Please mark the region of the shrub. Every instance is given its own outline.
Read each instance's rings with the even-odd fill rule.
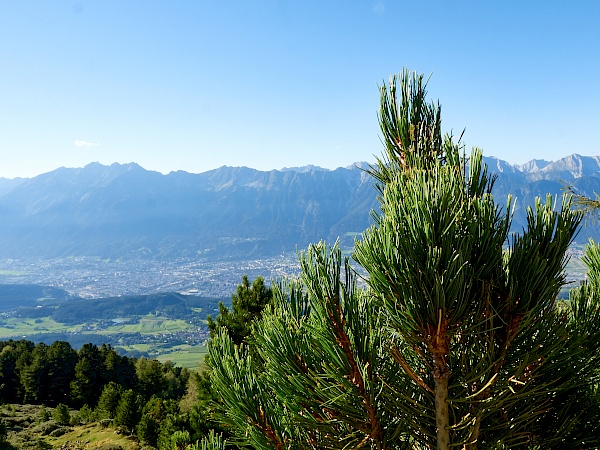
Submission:
[[[57,405],[53,413],[53,417],[56,422],[60,425],[70,425],[70,414],[69,410],[67,406],[61,403]]]

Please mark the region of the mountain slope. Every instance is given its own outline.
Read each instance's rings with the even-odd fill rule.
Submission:
[[[377,205],[371,181],[360,169],[288,171],[261,172],[253,169],[224,167],[200,174],[174,172],[167,175],[148,171],[135,164],[103,166],[96,163],[80,169],[60,169],[25,181],[0,197],[0,257],[35,256],[50,257],[78,255],[93,255],[112,258],[132,256],[190,256],[196,254],[215,257],[258,256],[293,250],[322,239],[333,240],[349,232],[360,232],[369,225],[368,211]]]
[[[94,163],[78,169],[61,168],[34,178],[21,180],[0,180],[0,258],[19,257],[41,257],[45,258],[89,255],[108,258],[149,257],[163,258],[200,257],[219,259],[265,257],[304,248],[310,243],[325,240],[330,242],[340,239],[342,246],[351,247],[355,235],[371,225],[370,211],[377,207],[376,194],[371,178],[357,167],[327,170],[313,166],[266,172],[243,167],[223,167],[199,174],[178,171],[166,175],[146,170],[136,164],[115,164],[108,166]],[[566,181],[588,196],[600,191],[600,158],[572,155],[555,162],[536,160],[519,167],[493,157],[484,158],[490,170],[498,174],[494,194],[500,205],[505,205],[507,196],[511,194],[518,200],[513,225],[517,231],[525,224],[525,207],[532,204],[536,195],[561,195]],[[579,235],[580,241],[597,232],[598,228],[585,228]]]

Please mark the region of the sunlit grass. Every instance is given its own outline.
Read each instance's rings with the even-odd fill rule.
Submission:
[[[66,332],[80,332],[83,326],[82,324],[73,325],[61,324],[48,317],[38,318],[40,319],[26,318],[11,318],[0,320],[0,338],[15,337],[43,333]]]
[[[186,367],[190,369],[198,369],[203,361],[207,351],[207,347],[199,345],[195,346],[184,344],[183,345],[175,346],[168,351],[161,354],[156,357],[159,361],[164,362],[169,360],[181,367]]]
[[[88,424],[88,425],[73,427],[71,431],[59,437],[55,437],[45,436],[44,438],[48,444],[54,448],[62,446],[75,441],[86,442],[86,448],[91,449],[110,445],[110,448],[116,448],[119,446],[125,450],[138,450],[140,446],[136,439],[133,437],[115,433],[115,429],[111,427],[101,427],[98,423]]]
[[[4,270],[0,269],[0,276],[20,276],[28,274],[26,273],[28,272],[13,270]]]
[[[190,324],[184,320],[176,319],[168,319],[164,317],[158,317],[151,315],[147,315],[140,318],[137,324],[116,324],[112,326],[106,327],[105,331],[113,333],[130,333],[153,334],[158,334],[166,332],[173,332],[186,330],[191,328]]]

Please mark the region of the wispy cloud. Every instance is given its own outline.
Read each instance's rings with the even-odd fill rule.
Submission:
[[[385,4],[382,2],[378,2],[374,5],[373,10],[373,12],[376,14],[383,14],[385,11]]]
[[[100,146],[100,143],[96,143],[83,140],[76,140],[75,139],[74,144],[76,147],[96,147]]]

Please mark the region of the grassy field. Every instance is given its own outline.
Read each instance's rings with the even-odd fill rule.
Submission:
[[[115,323],[107,326],[105,322],[95,322],[83,324],[67,325],[59,323],[47,317],[37,319],[12,317],[0,320],[0,339],[34,339],[35,335],[50,333],[77,333],[81,335],[129,335],[136,333],[146,337],[157,337],[153,340],[127,345],[112,344],[116,348],[120,348],[127,352],[141,352],[161,361],[170,360],[180,367],[186,367],[192,369],[197,369],[203,360],[206,349],[203,345],[191,345],[187,344],[179,345],[165,342],[165,335],[182,331],[193,331],[196,327],[183,320],[175,320],[150,314],[138,318],[136,323]],[[123,322],[128,322],[130,318],[122,318]]]
[[[76,325],[67,325],[56,322],[48,317],[36,319],[27,319],[12,317],[1,321],[0,330],[0,339],[5,339],[10,337],[17,338],[23,336],[42,333],[61,332],[80,332],[84,326],[80,324]]]
[[[167,332],[172,332],[183,331],[191,329],[191,325],[183,320],[176,320],[163,317],[157,317],[153,315],[147,315],[140,318],[136,324],[116,324],[100,328],[97,324],[92,323],[86,324],[61,324],[48,317],[39,318],[39,319],[11,317],[0,321],[0,339],[25,336],[42,333],[76,332],[84,334],[88,333],[101,334],[130,333],[135,333],[156,335]]]
[[[202,363],[207,352],[207,348],[204,346],[193,346],[185,344],[183,345],[173,347],[168,351],[157,356],[156,359],[162,362],[169,360],[173,362],[178,366],[182,367],[186,367],[190,369],[198,369]]]
[[[137,332],[141,334],[158,334],[166,332],[170,332],[183,331],[191,328],[190,324],[183,320],[170,319],[163,317],[159,317],[149,314],[150,315],[142,316],[136,324],[116,324],[108,327],[103,331],[106,333],[135,333]]]
[[[27,274],[27,273],[22,271],[8,270],[4,270],[0,269],[0,276],[19,276]]]

